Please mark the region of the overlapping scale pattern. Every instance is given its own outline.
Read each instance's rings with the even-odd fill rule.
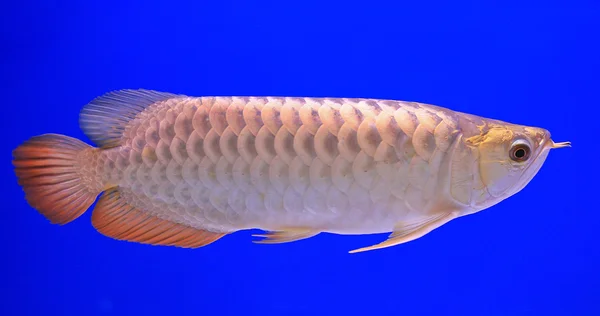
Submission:
[[[458,135],[458,119],[453,112],[416,103],[359,99],[204,97],[179,97],[158,102],[148,107],[126,126],[122,139],[123,146],[107,150],[96,164],[107,182],[117,183],[128,202],[159,217],[182,222],[194,227],[226,232],[249,228],[282,229],[289,227],[309,227],[328,232],[361,233],[390,231],[396,223],[424,216],[430,206],[439,198],[440,169],[458,158],[462,166],[473,162],[473,155],[445,159]],[[452,194],[468,203],[471,196],[456,187]]]

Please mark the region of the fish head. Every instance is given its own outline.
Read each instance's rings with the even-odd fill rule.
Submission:
[[[521,191],[536,175],[544,163],[550,150],[554,148],[570,147],[570,142],[556,143],[551,139],[551,133],[546,129],[499,122],[492,122],[483,127],[480,133],[467,139],[467,143],[477,148],[478,154],[478,172],[481,182],[487,190],[488,198],[479,202],[478,208],[485,208],[497,203]]]

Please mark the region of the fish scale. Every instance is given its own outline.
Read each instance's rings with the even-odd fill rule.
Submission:
[[[15,171],[30,203],[54,223],[68,223],[82,214],[102,191],[91,222],[102,233],[113,238],[152,244],[201,247],[235,231],[258,228],[269,232],[261,243],[286,242],[308,238],[322,232],[342,234],[364,234],[392,232],[389,238],[380,244],[356,250],[361,251],[383,248],[418,238],[453,219],[485,209],[522,189],[540,169],[550,148],[567,147],[569,143],[553,143],[547,130],[502,122],[423,103],[375,99],[344,98],[260,97],[194,97],[147,90],[120,90],[96,98],[81,111],[80,123],[84,131],[100,148],[95,148],[68,136],[51,134],[34,137],[14,150]]]
[[[103,182],[118,185],[124,192],[125,201],[154,215],[176,220],[196,228],[209,228],[223,232],[254,228],[277,230],[287,227],[314,227],[326,232],[359,234],[385,232],[393,229],[395,222],[409,220],[427,213],[427,205],[433,198],[443,153],[454,140],[448,133],[435,135],[436,128],[442,121],[435,111],[426,109],[424,104],[373,100],[298,98],[269,98],[183,97],[156,103],[138,114],[124,130],[120,147],[105,151],[97,158],[104,161]],[[173,197],[177,186],[196,195]],[[245,204],[226,192],[246,192]],[[445,125],[457,125],[451,114],[447,114]],[[370,218],[370,226],[361,225],[364,218]],[[441,159],[431,159],[436,152]],[[143,158],[125,160],[126,156]],[[195,190],[200,184],[204,190]],[[395,190],[388,189],[392,182]]]

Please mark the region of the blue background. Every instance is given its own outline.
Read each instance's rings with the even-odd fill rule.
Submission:
[[[537,315],[600,315],[600,277],[598,189],[598,146],[600,46],[600,1],[362,1],[254,1],[161,1],[22,1],[2,2],[0,9],[1,36],[2,142],[1,176],[4,190],[0,231],[2,244],[1,315]],[[288,95],[393,98],[431,103],[470,113],[549,129],[556,141],[572,140],[574,148],[553,151],[539,174],[522,192],[486,211],[451,222],[417,241],[388,249],[352,255],[346,251],[382,241],[387,235],[343,236],[324,234],[307,240],[281,245],[255,245],[249,232],[237,232],[205,248],[194,250],[149,246],[111,240],[95,232],[90,223],[91,211],[67,226],[53,226],[26,204],[10,164],[12,149],[31,136],[49,132],[66,134],[89,141],[78,128],[78,111],[93,98],[113,89],[145,88],[194,95]]]

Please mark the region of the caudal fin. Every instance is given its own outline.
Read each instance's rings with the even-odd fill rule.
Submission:
[[[46,134],[31,138],[16,148],[13,152],[13,163],[18,181],[25,193],[25,197],[29,204],[54,224],[66,224],[74,220],[84,213],[93,203],[99,193],[85,184],[81,175],[81,171],[79,155],[82,151],[93,148],[80,140],[63,135],[53,134]]]

